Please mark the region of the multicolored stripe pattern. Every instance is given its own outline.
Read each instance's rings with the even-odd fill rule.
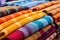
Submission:
[[[26,37],[37,31],[38,30],[46,26],[47,25],[52,23],[51,18],[49,18],[49,16],[46,16],[38,20],[31,22],[25,25],[26,25],[16,31],[17,31],[19,30],[20,31],[22,32],[22,34],[24,34],[24,37]],[[21,33],[17,35],[13,35],[14,36],[14,40],[18,38],[15,38],[15,36],[17,36],[18,37],[18,35],[20,35]],[[12,34],[9,36],[9,38],[12,36]],[[15,32],[13,34],[16,34]],[[44,23],[46,23],[45,25]],[[20,36],[19,39],[20,39]],[[50,19],[48,20],[48,19]],[[50,21],[49,21],[50,20]],[[43,21],[43,22],[42,21]]]
[[[2,34],[4,32],[5,35],[1,36],[1,40],[3,38],[12,32],[24,25],[30,22],[38,19],[44,17],[42,16],[46,16],[46,14],[44,13],[40,13],[35,15],[34,15],[30,17],[28,17],[17,22],[9,26],[1,31],[0,34]],[[51,18],[52,22],[53,21],[52,17],[50,17],[47,19]],[[13,30],[13,28],[14,28],[14,29]]]
[[[50,25],[46,26],[46,27],[41,29],[30,36],[24,39],[25,40],[36,40],[46,32],[50,29],[52,29],[50,28],[54,26],[51,25]]]
[[[36,3],[36,2],[38,2],[37,0],[36,2],[32,2],[32,3],[30,2],[31,3],[25,4],[25,5],[19,7],[19,6],[15,6],[15,7],[12,6],[7,6],[3,8],[3,7],[0,8],[1,10],[0,10],[0,16],[2,17],[0,18],[0,39],[3,39],[3,40],[46,40],[47,39],[47,40],[50,40],[49,38],[53,33],[57,33],[57,35],[59,35],[59,25],[60,25],[60,22],[59,21],[60,21],[60,15],[59,14],[60,14],[60,11],[59,10],[60,10],[60,1],[51,1],[51,2],[47,2],[47,3],[41,4],[39,5],[39,3]],[[51,40],[54,39],[52,36]],[[24,10],[21,9],[23,8]],[[35,7],[33,7],[35,5]],[[45,8],[44,10],[43,8]],[[28,9],[27,11],[26,9]],[[34,4],[32,5],[32,4]],[[46,8],[46,7],[48,7]],[[25,9],[25,8],[27,8]],[[18,12],[18,11],[20,11]],[[9,15],[7,16],[7,15]],[[3,17],[3,16],[5,16]],[[56,29],[58,29],[56,30]],[[40,1],[39,2],[40,2]],[[36,3],[36,4],[35,3]],[[30,4],[30,5],[29,4]],[[36,6],[37,5],[37,6]],[[53,6],[52,5],[53,5]],[[23,7],[24,6],[24,7]],[[15,7],[16,7],[16,8]],[[32,8],[31,8],[32,7]],[[2,9],[1,9],[2,8]],[[7,9],[6,8],[7,8]],[[42,10],[41,9],[42,9]],[[47,14],[48,14],[48,15]],[[56,32],[57,31],[57,32]]]
[[[44,3],[46,4],[41,4],[32,8],[31,9],[35,11],[40,10],[47,7],[51,6],[55,4],[59,4],[60,2],[56,1],[58,2],[53,1],[52,2]]]
[[[56,37],[57,33],[53,33],[51,36],[46,39],[47,40],[52,40]]]
[[[56,31],[56,27],[53,27],[45,33],[38,39],[36,40],[44,40],[48,37],[53,33]]]
[[[6,16],[7,15],[12,14],[16,12],[28,9],[29,8],[23,7],[18,7],[17,5],[17,8],[13,8],[5,10],[0,11],[0,17]]]
[[[1,30],[9,26],[10,25],[11,25],[16,22],[23,19],[34,15],[40,13],[38,10],[37,12],[33,12],[22,15],[12,19],[5,22],[0,25],[0,30]]]
[[[25,7],[31,8],[35,6],[46,2],[42,1],[35,1],[33,2],[27,3],[21,6],[27,6]]]
[[[20,12],[17,12],[13,14],[3,17],[0,18],[0,24],[1,24],[11,19],[15,18],[24,14],[27,14],[33,11],[31,10],[25,10],[27,11],[24,10]]]
[[[60,4],[56,4],[56,5],[51,6],[44,9],[41,11],[45,11],[46,13],[50,12],[50,11],[55,9],[59,7],[60,7]]]
[[[47,14],[52,15],[52,16],[59,12],[60,12],[60,7],[56,8],[53,10],[47,12]]]

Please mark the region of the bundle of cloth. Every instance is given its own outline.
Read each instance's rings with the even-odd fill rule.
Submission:
[[[57,35],[59,35],[57,29],[58,31],[58,25],[60,25],[59,20],[60,22],[60,14],[59,16],[60,12],[60,1],[52,1],[50,2],[45,3],[41,4],[38,5],[37,3],[37,6],[33,6],[33,7],[26,10],[21,10],[23,11],[16,12],[12,14],[10,14],[0,18],[0,40],[52,40],[56,39]],[[34,4],[33,2],[32,5],[30,4],[29,3],[30,7]],[[7,9],[6,8],[6,10],[7,10]],[[3,13],[2,12],[2,14],[3,14]]]

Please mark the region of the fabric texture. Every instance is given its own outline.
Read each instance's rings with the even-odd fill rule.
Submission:
[[[47,18],[42,18],[39,20],[34,21],[27,24],[21,28],[17,30],[24,32],[23,33],[25,38],[26,37],[30,35],[40,29],[46,26],[47,25],[52,23],[51,18],[49,22],[48,18],[49,20],[48,16]],[[15,36],[15,35],[12,36],[16,37]],[[14,38],[13,38],[14,40],[16,39]],[[14,31],[13,35],[14,33],[15,33]],[[43,20],[43,21],[42,22],[42,20]],[[45,24],[44,25],[44,23],[45,23]],[[11,35],[12,35],[12,34],[11,33]],[[11,37],[11,36],[10,35],[10,37]],[[20,38],[19,37],[19,39],[20,39]]]

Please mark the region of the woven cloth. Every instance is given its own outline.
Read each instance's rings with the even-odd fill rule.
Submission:
[[[27,11],[23,10],[25,11],[17,12],[16,13],[3,17],[0,18],[0,24],[1,24],[11,19],[15,18],[24,14],[26,14],[32,12],[32,10],[25,10]]]
[[[60,5],[60,4],[55,4],[57,5],[53,5],[42,10],[42,11],[46,11],[47,13],[52,10],[58,8]]]
[[[42,35],[38,40],[44,40],[48,37],[53,33],[56,31],[56,27],[52,27],[52,28]]]
[[[37,32],[33,34],[25,39],[23,40],[36,40],[40,37],[50,29],[52,29],[50,28],[54,26],[49,25],[47,26],[46,27],[41,29]]]
[[[38,13],[38,14],[28,17],[17,22],[9,26],[0,32],[2,34],[3,31],[5,35],[1,36],[0,40],[1,39],[4,38],[6,36],[17,29],[26,24],[30,22],[40,18],[46,15],[47,14],[43,13]],[[52,22],[54,20],[49,16],[48,15],[49,18],[47,19],[51,18]],[[46,17],[47,17],[48,16],[46,16]],[[14,29],[13,30],[13,28],[14,28]]]
[[[53,2],[55,1],[51,2],[48,2],[44,4],[41,4],[37,6],[30,8],[35,11],[37,10],[40,10],[49,6],[50,6],[60,3],[60,2],[56,1],[58,2]]]
[[[42,18],[40,20],[36,20],[36,21],[31,22],[27,24],[23,27],[17,30],[17,31],[21,31],[23,35],[24,34],[24,37],[26,37],[32,34],[31,34],[51,23],[52,23],[51,18],[50,21],[47,19],[46,18]],[[8,36],[8,38],[11,38],[12,34],[16,34],[16,32],[12,33],[10,36]],[[13,35],[13,37],[12,38],[15,40],[15,39],[17,39],[17,38],[15,38],[15,36],[18,36],[19,34],[18,35]],[[44,20],[42,21],[42,20]],[[48,17],[47,17],[48,18]],[[25,31],[25,32],[24,32]],[[18,32],[17,32],[18,33]],[[20,34],[21,34],[21,33]],[[14,38],[13,37],[14,37]],[[20,38],[19,38],[20,39]]]
[[[31,8],[40,4],[45,3],[45,1],[33,1],[35,2],[30,2],[24,5],[21,6],[27,6],[25,7]]]
[[[14,23],[21,20],[30,16],[36,15],[36,14],[40,13],[38,10],[37,12],[33,12],[22,15],[12,19],[5,22],[0,25],[0,30],[4,29],[5,28]]]
[[[54,33],[45,40],[54,40],[55,36],[56,38],[57,33]]]
[[[0,13],[0,17],[6,16],[7,15],[12,14],[16,12],[28,9],[29,8],[23,7],[18,7],[18,6],[15,8],[11,7],[13,8],[9,9],[8,10],[9,6],[6,10],[6,7],[4,11],[4,7],[3,9],[1,9]]]
[[[60,7],[57,8],[50,11],[48,11],[48,14],[54,15],[58,13],[59,11],[60,13]]]

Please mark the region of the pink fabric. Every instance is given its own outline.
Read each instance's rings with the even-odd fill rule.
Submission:
[[[20,31],[18,30],[16,31],[7,37],[8,38],[10,39],[8,40],[22,40],[24,38],[24,34]],[[13,35],[14,35],[14,36],[13,37]]]

